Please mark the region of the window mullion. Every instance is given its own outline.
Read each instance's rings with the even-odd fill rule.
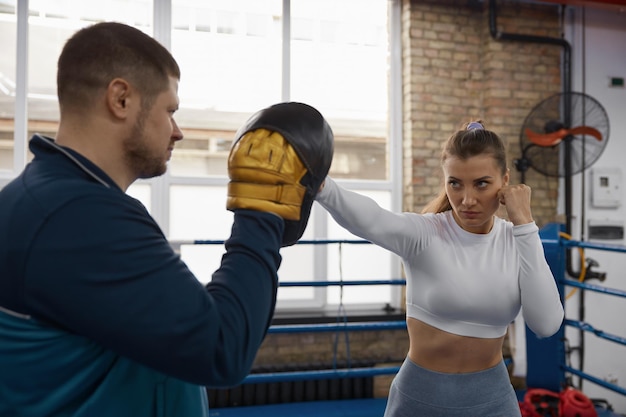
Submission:
[[[389,31],[390,64],[389,91],[389,118],[388,122],[389,138],[388,144],[390,165],[389,170],[391,185],[391,209],[395,212],[402,211],[403,172],[402,153],[403,132],[402,119],[402,59],[401,36],[401,0],[392,0],[389,6],[389,19],[388,23]],[[400,279],[401,269],[400,262],[391,262],[391,277]],[[399,289],[392,292],[391,299],[393,305],[401,305],[402,301],[401,291]]]
[[[151,200],[152,214],[160,226],[166,236],[169,236],[170,200],[170,187],[171,183],[169,169],[161,176],[154,178],[149,181],[151,185]],[[172,9],[171,0],[154,0],[153,5],[153,27],[154,37],[164,46],[171,51],[172,15]]]
[[[282,24],[282,84],[281,99],[286,102],[290,100],[291,90],[290,91],[291,83],[291,19],[291,0],[283,0],[282,7],[282,13],[283,17]]]
[[[16,69],[15,105],[13,163],[13,172],[18,173],[22,171],[27,162],[28,126],[28,64],[29,4],[28,0],[21,0],[17,2],[17,30]]]

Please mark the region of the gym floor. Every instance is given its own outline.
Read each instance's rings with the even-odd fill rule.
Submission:
[[[211,409],[209,413],[209,417],[278,417],[282,416],[289,417],[382,417],[385,409],[386,399],[357,399],[353,400],[321,401],[315,401],[296,403],[288,403],[258,406],[240,407],[234,407],[215,409]],[[598,417],[618,417],[621,416],[608,410],[597,408]]]

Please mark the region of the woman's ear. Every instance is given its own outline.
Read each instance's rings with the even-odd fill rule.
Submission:
[[[511,169],[507,168],[505,173],[503,177],[503,183],[504,185],[508,185],[509,184],[510,176],[510,170]]]

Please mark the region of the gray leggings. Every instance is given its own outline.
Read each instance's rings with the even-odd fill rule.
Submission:
[[[477,372],[458,374],[452,374],[436,372],[422,368],[406,358],[398,373],[391,384],[388,400],[384,416],[389,417],[520,417],[521,415],[517,397],[513,388],[504,361],[492,368]]]

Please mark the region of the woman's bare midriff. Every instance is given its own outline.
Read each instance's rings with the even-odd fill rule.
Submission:
[[[495,366],[502,361],[502,349],[504,337],[486,339],[456,335],[438,329],[413,318],[407,318],[407,324],[410,343],[408,356],[413,362],[422,367],[434,371],[448,373],[464,373],[481,371]]]

